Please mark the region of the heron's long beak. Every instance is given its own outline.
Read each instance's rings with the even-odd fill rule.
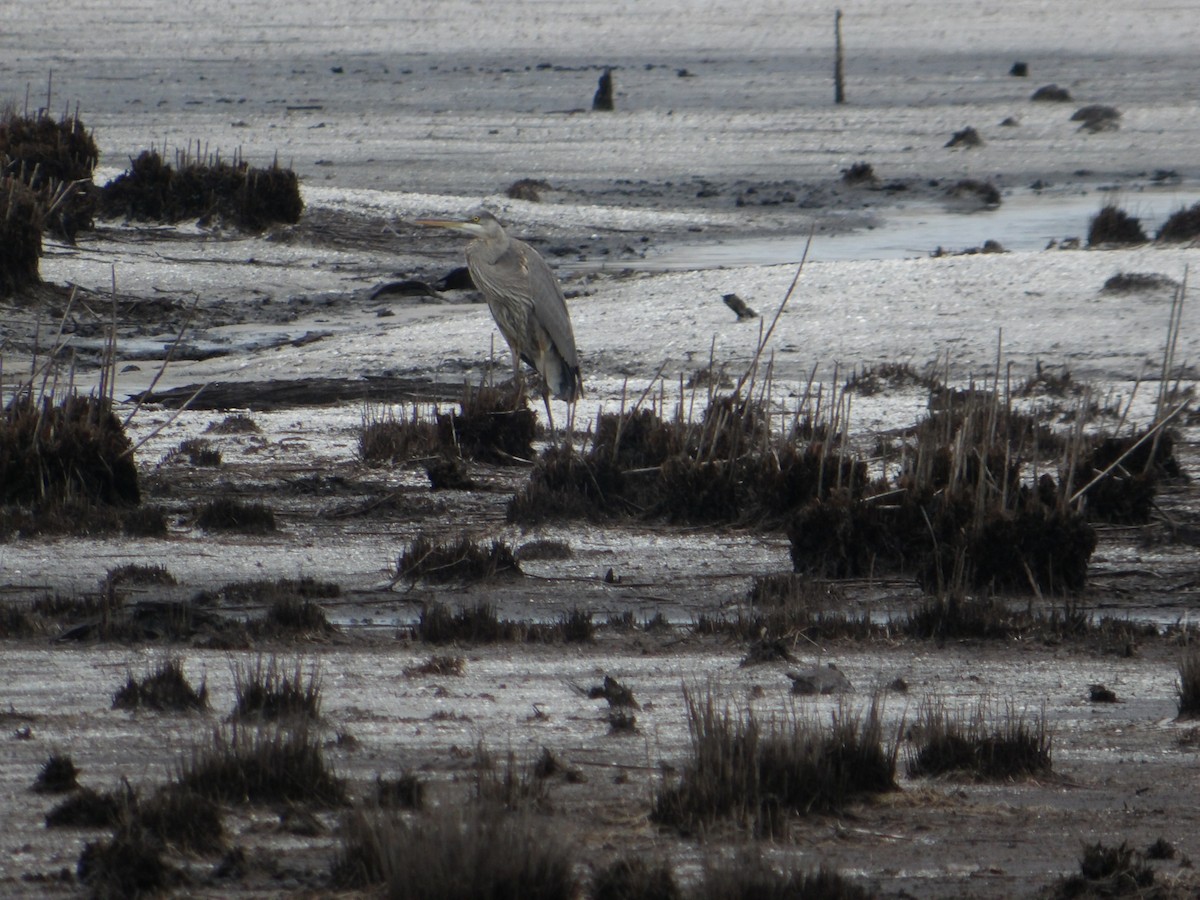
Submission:
[[[460,231],[467,231],[467,223],[458,220],[440,219],[418,219],[412,221],[412,224],[423,227],[442,228]]]

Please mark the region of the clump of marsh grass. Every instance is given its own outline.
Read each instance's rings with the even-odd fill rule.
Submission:
[[[345,784],[331,772],[325,761],[320,742],[316,734],[294,720],[291,725],[272,728],[247,728],[238,724],[214,729],[209,745],[197,747],[181,765],[176,781],[180,787],[220,803],[241,804],[297,803],[329,807],[346,803]]]
[[[453,449],[456,455],[488,462],[504,464],[516,460],[528,460],[534,455],[532,443],[537,435],[537,418],[524,394],[513,388],[504,388],[483,384],[474,387],[468,384],[464,388],[457,412],[436,413],[436,427],[439,446],[446,451]]]
[[[400,416],[392,409],[379,410],[371,409],[364,411],[362,424],[358,436],[358,448],[360,459],[369,464],[395,464],[432,455],[438,448],[438,432],[436,422],[420,413],[415,404],[407,417]]]
[[[209,708],[207,685],[202,681],[199,691],[193,687],[184,673],[182,660],[177,657],[167,657],[161,661],[149,672],[139,680],[135,680],[132,673],[128,674],[126,684],[115,692],[112,703],[113,709],[148,709],[156,711],[199,711]]]
[[[1200,234],[1200,202],[1186,208],[1182,208],[1171,214],[1155,236],[1158,241],[1187,241],[1196,239]]]
[[[86,843],[77,863],[77,874],[80,882],[89,888],[94,898],[135,898],[161,895],[184,880],[182,873],[164,860],[162,848],[143,833],[120,831],[110,839]]]
[[[276,522],[274,512],[262,502],[245,502],[229,497],[219,497],[202,505],[196,512],[196,525],[206,531],[214,532],[227,531],[248,534],[265,534],[276,531]]]
[[[356,888],[382,884],[389,900],[455,900],[468,897],[525,897],[543,900],[576,900],[579,887],[570,850],[559,834],[529,815],[505,813],[491,806],[474,804],[459,808],[445,807],[433,814],[409,820],[357,812],[351,816],[343,832],[343,844],[333,864],[332,881],[338,888]]]
[[[410,678],[420,676],[463,676],[465,669],[465,660],[462,656],[440,655],[435,654],[421,663],[406,667],[404,671],[405,676]]]
[[[1172,894],[1155,892],[1156,873],[1147,863],[1144,855],[1123,841],[1116,847],[1099,842],[1084,846],[1079,862],[1079,871],[1059,881],[1050,893],[1050,897],[1063,899],[1083,897],[1168,897]]]
[[[1177,687],[1178,697],[1177,701],[1179,718],[1193,718],[1200,717],[1200,650],[1189,648],[1179,662],[1179,681]]]
[[[233,672],[236,701],[233,715],[235,719],[254,719],[265,721],[304,719],[316,721],[320,719],[321,688],[319,668],[314,664],[310,667],[306,677],[300,660],[296,660],[290,671],[272,655],[265,662],[261,655],[251,664],[236,664]]]
[[[622,856],[596,871],[592,876],[588,896],[593,900],[683,900],[684,895],[677,883],[669,864],[665,861],[649,862],[638,856]]]
[[[1088,246],[1146,243],[1148,239],[1139,220],[1113,204],[1106,204],[1089,222]]]
[[[137,801],[127,783],[122,790],[101,792],[86,786],[70,795],[46,814],[45,822],[46,828],[107,828],[117,826],[128,807]]]
[[[914,731],[917,737],[908,762],[908,775],[915,777],[954,774],[982,780],[998,780],[1044,776],[1052,771],[1051,739],[1043,717],[1036,718],[1031,722],[1010,707],[998,719],[982,701],[967,715],[955,715],[939,700],[928,700],[920,707]]]
[[[482,580],[504,574],[521,574],[513,549],[505,542],[494,538],[488,547],[464,535],[454,542],[438,542],[423,533],[412,541],[399,557],[397,576],[412,581],[423,579],[435,582]]]
[[[720,711],[711,692],[700,698],[685,690],[692,749],[676,784],[663,785],[655,797],[652,819],[687,833],[698,831],[720,819],[731,819],[764,835],[783,833],[789,816],[835,811],[861,796],[895,790],[897,741],[885,746],[878,697],[862,712],[856,713],[841,705],[828,723],[802,718],[762,725],[751,711],[737,716],[727,707]]]
[[[867,900],[872,896],[871,892],[849,880],[834,870],[823,867],[807,872],[779,872],[769,866],[761,856],[750,852],[744,852],[727,861],[706,865],[703,880],[695,895],[695,900]]]
[[[32,790],[38,793],[64,793],[77,789],[79,785],[77,780],[79,772],[70,755],[56,751],[51,754],[41,768],[35,780]]]
[[[376,777],[373,792],[370,799],[377,806],[387,809],[397,808],[417,810],[424,808],[425,800],[425,783],[415,773],[405,772],[394,778]]]
[[[236,152],[231,161],[221,159],[219,154],[201,154],[198,147],[194,153],[190,148],[176,152],[174,166],[165,161],[157,149],[144,150],[132,160],[129,169],[101,188],[100,209],[103,216],[169,223],[192,219],[203,225],[231,224],[247,230],[260,231],[274,224],[293,224],[299,221],[304,208],[296,173],[280,166],[277,159],[267,168],[253,168]]]
[[[38,228],[51,231],[72,243],[79,231],[92,229],[96,203],[92,184],[93,173],[99,158],[99,152],[93,136],[80,119],[78,112],[61,116],[57,120],[45,110],[39,110],[35,115],[19,114],[11,107],[0,112],[0,156],[9,179],[26,186],[36,205]]]
[[[522,763],[511,750],[506,755],[503,764],[499,764],[481,741],[477,746],[475,757],[475,799],[485,804],[491,804],[507,810],[527,809],[533,807],[543,808],[549,803],[549,792],[545,776],[539,777],[538,763]]]

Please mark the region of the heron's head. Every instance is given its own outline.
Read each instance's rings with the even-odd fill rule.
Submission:
[[[478,238],[492,238],[503,234],[503,230],[495,216],[489,210],[479,208],[471,211],[465,219],[417,219],[412,223],[420,226],[442,228],[466,233]]]

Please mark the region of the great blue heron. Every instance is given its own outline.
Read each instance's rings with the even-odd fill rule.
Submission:
[[[508,235],[492,213],[482,208],[471,212],[466,220],[420,219],[413,224],[465,232],[475,238],[465,247],[468,269],[475,285],[482,293],[511,352],[516,384],[522,384],[520,365],[522,359],[538,372],[544,383],[543,397],[549,414],[548,394],[572,404],[582,395],[582,379],[571,321],[559,282],[542,256],[530,245]]]

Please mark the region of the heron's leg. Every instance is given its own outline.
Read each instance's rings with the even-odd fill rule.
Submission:
[[[524,399],[525,389],[525,383],[521,368],[521,361],[516,346],[510,342],[509,345],[513,366],[514,410],[520,407]]]
[[[551,440],[553,444],[557,444],[557,435],[554,423],[554,420],[549,399],[550,395],[548,388],[543,388],[542,393],[542,397],[546,411],[549,425]]]

